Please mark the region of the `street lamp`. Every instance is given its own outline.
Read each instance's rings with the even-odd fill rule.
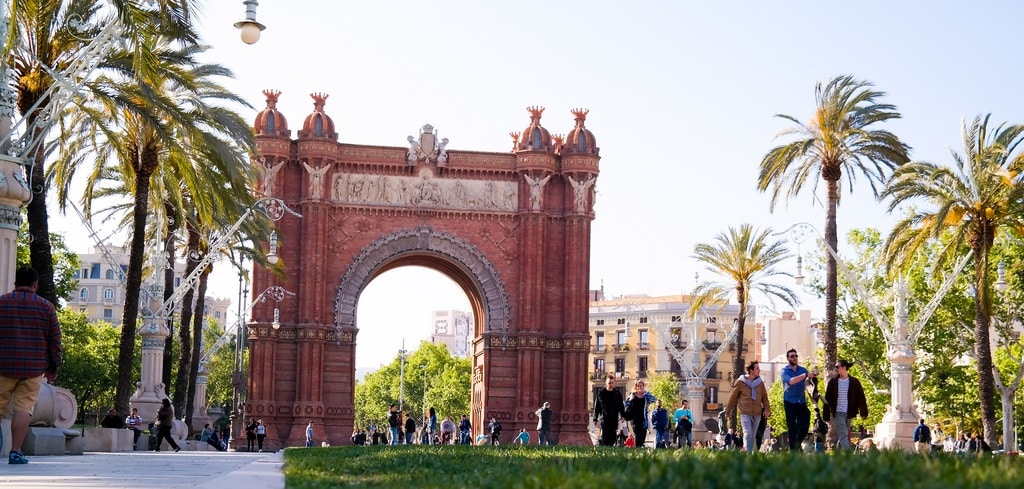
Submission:
[[[258,5],[258,0],[244,0],[243,3],[246,8],[246,17],[244,20],[234,23],[234,27],[240,30],[240,37],[243,42],[250,45],[254,44],[259,40],[261,33],[266,27],[262,24],[256,21],[256,8]]]
[[[277,237],[276,230],[272,230],[269,239],[269,250],[267,256],[267,260],[271,265],[278,263],[279,257],[277,253],[278,249],[278,241]]]
[[[399,411],[403,411],[404,393],[404,367],[406,356],[408,352],[405,350],[404,341],[404,337],[402,343],[402,348],[398,351],[400,359],[400,392],[399,407]]]
[[[998,292],[1002,292],[1006,290],[1008,286],[1005,275],[1006,271],[1004,262],[1000,260],[997,267],[997,280],[994,285]]]

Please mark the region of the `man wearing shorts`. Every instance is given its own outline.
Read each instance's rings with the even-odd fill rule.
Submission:
[[[0,297],[0,412],[5,415],[13,409],[11,428],[12,448],[9,457],[9,464],[25,464],[29,462],[22,452],[22,444],[26,436],[31,415],[39,394],[43,378],[50,382],[55,379],[62,360],[60,327],[54,305],[35,293],[38,282],[38,275],[32,268],[24,267],[17,270],[15,276],[15,290]]]

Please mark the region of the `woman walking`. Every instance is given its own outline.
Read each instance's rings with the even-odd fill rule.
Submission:
[[[165,438],[172,449],[176,452],[180,451],[180,448],[171,436],[171,430],[174,417],[174,412],[169,399],[165,398],[162,401],[162,405],[159,409],[157,415],[157,427],[158,433],[156,447],[155,451],[159,452],[162,441]]]

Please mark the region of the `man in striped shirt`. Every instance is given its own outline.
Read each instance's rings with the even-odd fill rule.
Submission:
[[[12,449],[9,455],[9,464],[25,464],[29,462],[22,452],[22,444],[27,434],[29,421],[40,391],[43,378],[50,382],[54,381],[62,361],[60,326],[54,306],[49,302],[35,293],[38,283],[38,274],[32,268],[24,267],[17,270],[15,276],[15,290],[0,297],[0,411],[6,414],[13,404],[12,428]]]
[[[839,359],[835,366],[838,376],[829,381],[825,396],[826,404],[825,408],[826,414],[825,421],[832,420],[832,424],[828,434],[830,446],[845,449],[850,448],[849,433],[852,419],[859,414],[865,420],[868,416],[868,408],[863,387],[858,379],[849,375],[849,368],[853,366],[850,361]]]

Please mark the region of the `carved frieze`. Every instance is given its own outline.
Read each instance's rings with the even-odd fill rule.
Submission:
[[[484,211],[512,212],[517,209],[518,189],[516,182],[485,180],[456,180],[436,178],[426,167],[419,176],[397,176],[353,174],[343,173],[334,175],[331,194],[332,201],[339,204],[427,208]]]

